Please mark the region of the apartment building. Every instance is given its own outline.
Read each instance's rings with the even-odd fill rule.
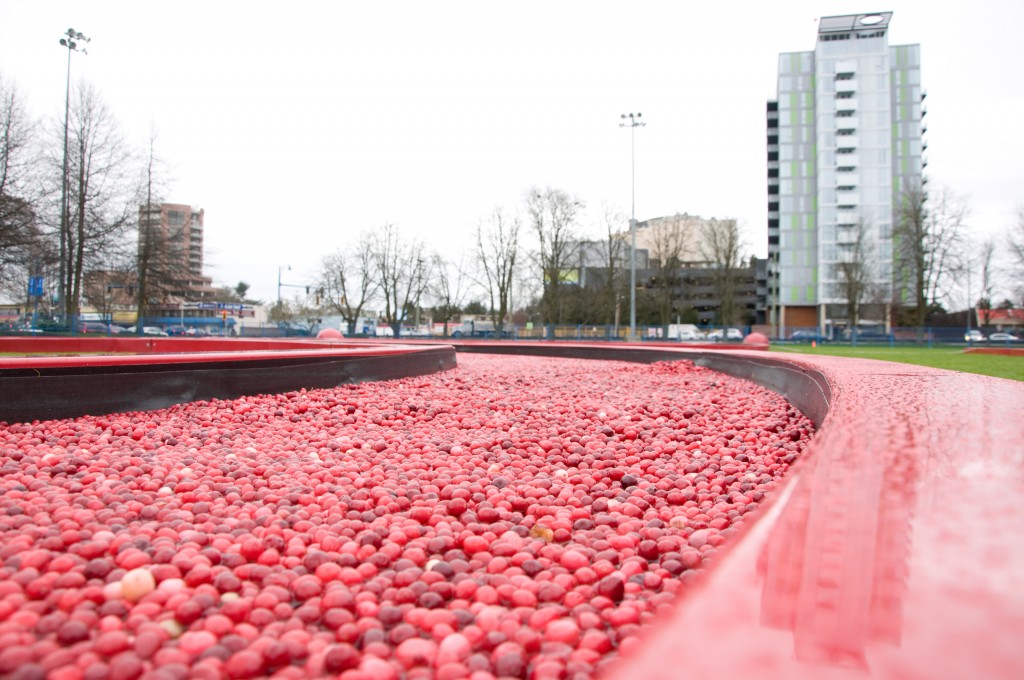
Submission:
[[[814,50],[779,54],[776,98],[767,102],[769,299],[771,322],[781,336],[794,328],[817,327],[821,330],[848,322],[848,294],[843,282],[853,258],[862,259],[869,284],[864,291],[862,319],[887,322],[891,302],[901,294],[894,232],[903,191],[924,184],[924,98],[919,45],[890,45],[887,39],[892,12],[821,17]]]

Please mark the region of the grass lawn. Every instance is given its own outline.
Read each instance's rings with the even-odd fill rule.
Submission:
[[[772,351],[827,355],[874,359],[933,367],[1024,381],[1024,357],[964,353],[962,348],[936,347],[910,347],[823,345],[813,348],[808,345],[772,345]]]

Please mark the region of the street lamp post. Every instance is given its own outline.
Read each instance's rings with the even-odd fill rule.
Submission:
[[[641,121],[642,113],[630,113],[621,115],[620,127],[629,127],[631,131],[631,217],[630,222],[631,254],[630,305],[630,341],[636,341],[637,337],[636,330],[636,235],[637,225],[635,217],[635,129],[646,125]]]
[[[59,298],[58,307],[61,311],[62,316],[66,316],[66,275],[69,222],[68,189],[68,143],[71,53],[77,51],[87,55],[85,48],[79,49],[79,41],[90,42],[89,38],[69,27],[66,33],[67,38],[61,38],[59,44],[68,49],[65,110],[63,159],[61,216],[59,262],[60,267],[58,293]]]
[[[278,278],[277,291],[277,305],[279,310],[282,302],[281,295],[281,291],[282,285],[288,285],[286,284],[282,284],[282,271],[286,267],[290,272],[291,268],[290,264],[285,266],[279,266]]]

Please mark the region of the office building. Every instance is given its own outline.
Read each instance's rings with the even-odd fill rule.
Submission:
[[[888,323],[890,304],[902,295],[894,236],[901,193],[908,187],[920,187],[923,182],[924,93],[921,86],[920,45],[890,45],[887,39],[892,12],[821,17],[814,51],[780,53],[778,65],[777,98],[767,103],[769,288],[772,322],[781,336],[796,328],[817,327],[823,332],[849,323],[848,291],[842,284],[851,258],[863,259],[868,282],[861,299],[860,319]]]
[[[148,272],[147,292],[152,304],[156,306],[183,301],[198,301],[210,297],[214,292],[211,277],[203,275],[203,245],[204,211],[187,205],[164,203],[148,207],[140,206],[139,262]]]

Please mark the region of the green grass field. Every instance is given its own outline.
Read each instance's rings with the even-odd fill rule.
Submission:
[[[772,345],[772,351],[839,356],[873,359],[919,365],[1024,381],[1024,357],[965,353],[962,348],[937,347],[933,348],[921,347],[908,347],[829,345],[823,345],[813,348],[809,345]]]

